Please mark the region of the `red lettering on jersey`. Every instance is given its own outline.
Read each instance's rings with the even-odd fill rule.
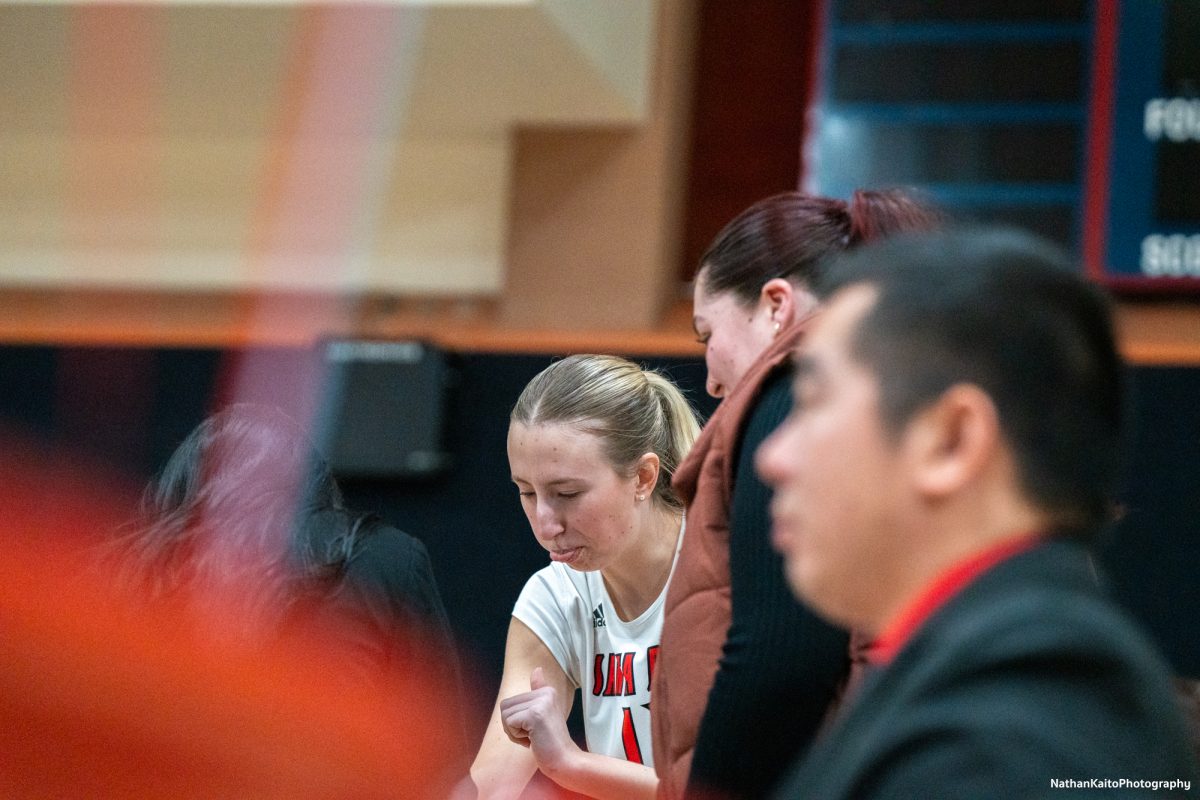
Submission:
[[[641,749],[633,722],[630,707],[623,707],[622,741],[626,759],[632,763],[643,764]]]
[[[635,694],[634,674],[633,665],[634,653],[609,654],[608,673],[608,678],[604,693],[605,696],[626,696]]]
[[[600,696],[604,688],[604,678],[603,663],[605,658],[604,654],[596,654],[594,658],[594,673],[593,688],[592,692],[594,696]]]
[[[660,648],[659,644],[649,648],[647,652],[648,658],[648,663],[649,681],[652,682],[658,655]]]

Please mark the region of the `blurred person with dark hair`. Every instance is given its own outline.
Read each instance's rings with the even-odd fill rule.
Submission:
[[[1155,796],[1157,789],[1189,791],[1198,776],[1167,668],[1141,631],[1102,593],[1089,558],[1089,543],[1111,518],[1125,419],[1123,364],[1116,350],[1109,302],[1057,249],[1028,235],[1007,231],[965,231],[893,239],[838,259],[817,287],[826,307],[797,351],[792,414],[757,452],[758,471],[777,491],[772,505],[773,541],[783,554],[792,589],[828,620],[872,633],[871,670],[859,690],[785,783],[779,797],[827,800],[914,797],[965,798],[1056,797],[1062,788],[1106,788],[1121,796]]]
[[[111,548],[118,582],[146,600],[174,604],[190,612],[198,625],[209,626],[222,635],[252,641],[304,632],[315,624],[337,639],[340,647],[353,655],[353,667],[370,675],[385,674],[412,656],[436,658],[458,676],[458,658],[424,544],[373,516],[346,510],[339,485],[301,426],[279,409],[251,404],[234,404],[208,417],[179,445],[155,480],[145,490],[138,520],[121,533]]]
[[[827,257],[893,232],[931,227],[938,219],[933,212],[902,191],[858,191],[850,202],[789,191],[757,202],[726,225],[702,257],[694,289],[694,328],[705,349],[708,393],[723,400],[675,478],[675,486],[688,504],[695,534],[683,543],[678,574],[669,592],[652,712],[656,763],[663,797],[704,794],[726,797],[762,797],[812,738],[846,679],[850,662],[847,633],[822,621],[793,599],[783,579],[780,557],[769,546],[767,510],[771,492],[754,474],[751,461],[755,448],[784,417],[790,407],[788,354],[803,336],[818,307],[811,287]]]
[[[199,626],[193,605],[154,601],[113,589],[111,576],[94,568],[97,527],[129,516],[129,502],[137,493],[125,489],[121,475],[81,453],[50,447],[43,441],[1,430],[5,448],[0,464],[0,495],[8,512],[0,522],[5,557],[0,562],[0,795],[6,798],[279,798],[445,798],[463,772],[462,726],[448,707],[456,687],[427,654],[395,652],[389,678],[363,681],[354,650],[347,654],[338,635],[245,635],[247,627],[232,605],[225,620],[244,632],[236,636],[220,630],[220,618]]]

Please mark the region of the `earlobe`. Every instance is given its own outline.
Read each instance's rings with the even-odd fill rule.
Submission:
[[[970,384],[958,384],[947,390],[929,407],[910,422],[906,440],[913,463],[913,475],[918,491],[927,497],[936,498],[949,496],[971,482],[987,465],[994,453],[999,439],[999,420],[994,404],[989,396],[978,387]]]

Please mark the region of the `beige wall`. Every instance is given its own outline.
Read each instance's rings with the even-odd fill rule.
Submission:
[[[500,307],[508,324],[619,327],[652,323],[671,288],[677,244],[694,0],[533,0],[525,3],[399,3],[355,10],[293,3],[258,6],[0,4],[0,224],[0,291],[119,292],[301,291],[427,297],[472,297]],[[570,308],[580,289],[591,301]]]
[[[649,116],[644,125],[632,130],[521,130],[517,135],[507,261],[508,273],[501,314],[506,323],[565,328],[610,327],[643,327],[657,323],[666,305],[675,300],[682,235],[682,219],[696,14],[695,0],[668,0],[661,5]]]

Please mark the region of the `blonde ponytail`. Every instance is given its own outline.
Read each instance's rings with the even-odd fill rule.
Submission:
[[[683,461],[700,432],[700,426],[694,410],[675,384],[664,376],[652,370],[644,370],[643,374],[651,389],[658,396],[664,417],[664,450],[658,453],[660,460],[660,476],[654,492],[666,505],[682,510],[683,504],[671,488],[671,479],[679,465]]]

